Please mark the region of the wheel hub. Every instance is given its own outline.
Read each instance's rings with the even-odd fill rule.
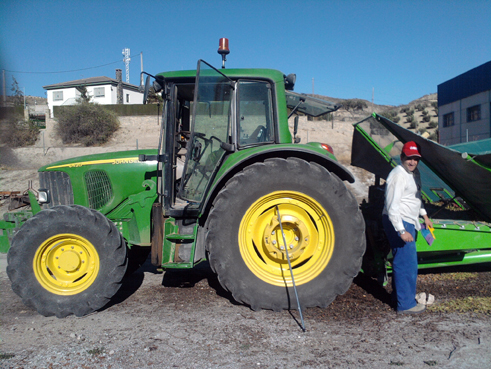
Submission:
[[[53,293],[63,295],[72,295],[80,292],[89,287],[96,278],[99,270],[99,257],[95,248],[88,240],[80,236],[72,234],[60,234],[50,238],[41,244],[36,252],[33,264],[35,274],[38,281],[44,288]]]
[[[330,217],[324,208],[312,198],[302,193],[293,191],[277,191],[262,197],[253,203],[245,213],[242,219],[239,230],[239,247],[244,261],[251,271],[262,280],[268,283],[279,286],[292,285],[287,255],[288,254],[297,286],[309,282],[322,272],[331,258],[334,247],[334,230]],[[280,229],[284,229],[285,241]],[[278,212],[282,216],[280,221]]]
[[[62,251],[62,253],[58,258],[58,267],[67,272],[72,272],[78,268],[80,267],[81,261],[79,254],[71,250],[69,251]]]
[[[309,231],[307,227],[302,220],[297,217],[288,214],[283,216],[281,220],[282,222],[281,227],[276,213],[271,219],[269,224],[265,226],[263,237],[263,245],[266,253],[268,253],[271,259],[279,262],[283,262],[287,260],[286,251],[290,259],[294,261],[300,257],[307,246],[310,238]],[[281,231],[282,227],[285,235],[285,241],[281,232]]]

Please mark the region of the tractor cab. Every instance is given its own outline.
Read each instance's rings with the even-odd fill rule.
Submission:
[[[164,73],[158,76],[153,86],[156,92],[161,92],[164,100],[163,115],[158,157],[141,155],[141,161],[158,159],[161,172],[160,192],[165,216],[197,215],[206,193],[227,153],[232,153],[245,149],[287,140],[292,142],[288,131],[278,132],[277,115],[274,102],[274,87],[279,78],[283,83],[283,76],[280,72],[271,70],[227,70],[228,76],[200,59],[197,71],[191,71]]]
[[[150,89],[149,78],[154,77],[153,90],[162,94],[164,105],[158,157],[140,155],[140,161],[159,159],[159,170],[162,174],[159,187],[164,216],[178,216],[197,217],[203,208],[206,195],[210,189],[222,164],[227,156],[251,148],[258,148],[274,144],[292,144],[292,137],[287,123],[288,117],[299,113],[316,117],[336,110],[341,106],[292,91],[295,81],[295,75],[284,76],[280,71],[265,69],[217,69],[200,59],[196,71],[167,72],[154,76],[148,75],[144,95],[145,103]],[[296,117],[293,134],[295,144],[301,140],[296,137],[299,117]],[[221,53],[223,59],[226,54]]]

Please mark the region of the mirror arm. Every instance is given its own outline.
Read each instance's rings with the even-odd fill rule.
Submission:
[[[305,100],[305,99],[300,98],[300,100],[298,104],[296,105],[288,116],[288,119],[295,113],[298,108]]]

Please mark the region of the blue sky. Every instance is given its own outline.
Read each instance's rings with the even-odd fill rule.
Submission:
[[[121,68],[125,77],[122,49],[130,47],[132,58],[130,65],[130,83],[139,84],[140,56],[142,52],[144,70],[152,74],[171,70],[194,69],[198,59],[203,59],[218,67],[222,64],[217,51],[219,37],[229,38],[231,52],[226,66],[230,68],[272,68],[297,75],[296,92],[311,93],[314,84],[314,93],[339,98],[359,98],[371,100],[373,91],[376,104],[398,105],[405,104],[426,94],[436,92],[438,84],[491,60],[491,0],[433,1],[363,1],[359,0],[335,1],[232,1],[92,1],[49,1],[2,0],[0,4],[0,69],[5,69],[7,90],[9,95],[13,75],[27,95],[46,96],[42,86],[89,77],[104,76],[115,78],[115,68]]]

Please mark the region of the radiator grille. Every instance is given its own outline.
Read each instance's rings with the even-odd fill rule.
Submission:
[[[112,187],[109,178],[105,172],[100,170],[92,170],[85,173],[85,179],[88,197],[89,207],[93,209],[100,209],[109,202],[113,195]]]
[[[70,178],[65,172],[59,172],[39,172],[40,188],[47,189],[50,191],[51,200],[49,204],[44,204],[42,208],[50,208],[54,206],[61,205],[69,205],[74,204],[74,199],[72,186]]]

